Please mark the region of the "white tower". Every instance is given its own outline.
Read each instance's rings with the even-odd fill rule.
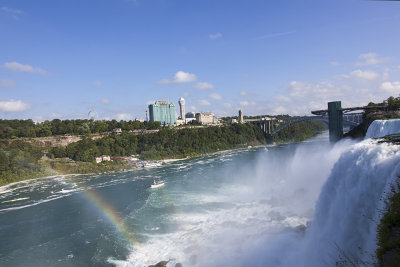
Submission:
[[[238,119],[239,123],[244,123],[243,111],[240,109],[239,110],[239,114]]]
[[[185,107],[185,102],[184,98],[181,97],[179,100],[180,110],[180,114],[181,118],[185,121],[185,112],[184,105]]]

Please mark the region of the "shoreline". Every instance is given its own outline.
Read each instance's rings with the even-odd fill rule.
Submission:
[[[122,173],[132,171],[139,169],[148,168],[153,168],[151,167],[139,167],[135,166],[135,167],[124,169],[117,171],[103,172],[81,173],[71,173],[63,174],[63,173],[47,175],[39,177],[31,178],[18,181],[3,185],[0,186],[0,195],[8,191],[6,190],[2,190],[8,187],[23,183],[40,179],[49,179],[59,177],[64,177],[85,175],[113,174],[111,173]],[[263,144],[253,146],[236,148],[207,153],[189,156],[182,158],[172,158],[157,160],[142,160],[142,162],[154,162],[158,164],[166,164],[179,161],[210,155],[217,154],[229,151],[242,150],[246,150],[263,147],[267,147],[272,145]],[[277,144],[273,144],[273,146],[275,145]]]
[[[157,164],[167,164],[173,162],[185,160],[194,158],[199,157],[210,155],[223,153],[228,151],[257,149],[262,147],[266,147],[266,148],[275,146],[280,145],[285,145],[293,143],[300,143],[306,141],[304,140],[299,142],[281,142],[268,144],[246,145],[240,147],[229,149],[212,152],[208,153],[198,154],[181,158],[168,158],[157,160],[140,160],[145,163],[150,162],[154,162]],[[32,178],[22,180],[13,182],[6,184],[0,186],[0,195],[4,192],[1,190],[6,187],[11,186],[29,181],[33,181],[38,179],[42,179],[53,178],[62,176],[66,177],[70,176],[87,175],[94,175],[103,174],[120,173],[132,171],[137,169],[148,168],[153,168],[151,167],[136,167],[138,166],[133,167],[125,166],[126,168],[117,171],[101,172],[79,173],[59,173],[48,175]],[[54,169],[52,169],[53,172],[58,172]],[[313,138],[311,137],[305,140]]]
[[[285,142],[283,143],[262,144],[252,145],[246,145],[242,147],[238,147],[236,148],[217,151],[208,153],[198,154],[181,158],[169,158],[158,160],[141,160],[145,163],[150,162],[154,162],[158,164],[166,164],[179,161],[210,155],[223,153],[228,151],[243,150],[258,149],[256,148],[266,147],[266,148],[279,145],[285,145],[293,143],[300,143],[298,142]],[[5,193],[1,190],[7,187],[34,180],[43,179],[54,178],[62,176],[67,177],[71,176],[88,175],[110,174],[113,173],[120,173],[132,171],[139,169],[146,168],[153,168],[151,167],[140,167],[134,166],[136,167],[132,167],[116,171],[102,172],[78,173],[64,173],[66,174],[61,173],[48,175],[32,178],[22,180],[13,182],[6,184],[0,186],[0,194]],[[57,172],[53,168],[52,171]],[[304,140],[299,142],[304,142]]]
[[[293,143],[300,143],[306,141],[304,140],[299,142],[282,142],[267,144],[268,143],[263,144],[251,145],[245,145],[241,147],[217,151],[208,153],[198,154],[181,158],[168,158],[157,160],[141,160],[145,163],[150,162],[154,162],[158,164],[167,164],[173,162],[185,160],[209,155],[218,154],[229,151],[240,150],[246,150],[255,149],[263,147],[267,147],[266,148],[279,145],[285,145]],[[133,167],[125,166],[126,168],[121,169],[121,170],[105,172],[76,173],[59,173],[48,175],[32,178],[22,180],[13,182],[6,184],[0,186],[0,195],[4,192],[1,190],[6,187],[15,185],[21,183],[34,180],[41,179],[53,178],[62,176],[67,177],[69,176],[88,175],[109,174],[114,173],[120,173],[132,171],[137,169],[148,168],[153,168],[151,167],[136,167],[138,166]],[[53,172],[58,172],[54,169],[52,169]],[[311,137],[305,140],[313,138]]]

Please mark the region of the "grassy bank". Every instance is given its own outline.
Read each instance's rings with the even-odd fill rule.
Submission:
[[[387,199],[386,204],[386,209],[378,227],[378,248],[376,252],[377,258],[380,266],[391,266],[395,267],[400,265],[400,192],[400,183],[397,183],[397,185],[392,187],[391,196]]]
[[[0,173],[0,186],[21,181],[26,180],[50,176],[54,175],[75,174],[83,174],[100,173],[117,172],[135,168],[137,167],[129,164],[125,162],[119,161],[97,163],[91,162],[81,162],[73,161],[67,158],[62,159],[48,160],[39,160],[33,168],[20,168],[16,171],[11,171],[11,170]]]

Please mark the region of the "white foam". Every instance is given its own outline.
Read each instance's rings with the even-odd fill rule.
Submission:
[[[34,206],[39,205],[43,203],[49,202],[60,198],[62,198],[65,196],[61,196],[57,197],[53,197],[46,199],[41,200],[33,203],[32,204],[24,205],[13,207],[8,208],[4,209],[0,209],[0,212],[6,212],[14,210],[18,210]]]
[[[60,191],[56,193],[64,194],[68,194],[73,192],[77,192],[79,190],[77,189],[63,189]]]
[[[29,197],[25,197],[21,198],[18,198],[10,200],[0,202],[3,203],[10,203],[20,201],[29,199]]]

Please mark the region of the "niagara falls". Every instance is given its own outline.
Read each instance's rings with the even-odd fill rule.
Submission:
[[[259,0],[17,0],[0,0],[0,267],[400,267],[400,0],[271,1]]]
[[[2,240],[0,247],[0,264],[6,266],[40,265],[47,262],[62,266],[72,265],[77,266],[145,266],[166,260],[169,267],[179,263],[185,266],[331,266],[348,254],[362,262],[370,262],[376,248],[376,234],[377,222],[384,205],[384,200],[400,172],[399,150],[397,145],[379,144],[372,137],[358,142],[346,139],[331,145],[325,132],[307,141],[294,144],[272,145],[214,153],[189,159],[167,162],[159,166],[120,173],[99,175],[72,175],[49,177],[2,187],[0,193],[0,233]],[[156,177],[166,182],[164,187],[152,189],[150,185]],[[395,126],[389,121],[381,127],[384,131]]]

